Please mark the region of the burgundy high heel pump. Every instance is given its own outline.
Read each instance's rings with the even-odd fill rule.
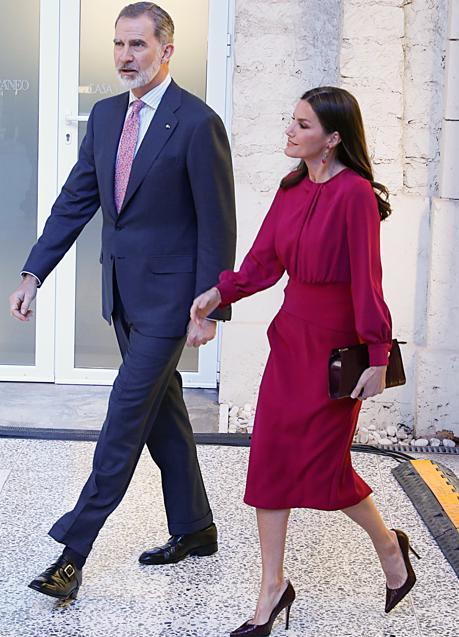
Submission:
[[[266,637],[270,635],[274,621],[281,612],[286,608],[286,614],[285,629],[287,630],[289,626],[290,611],[293,601],[295,600],[296,594],[289,580],[287,587],[276,606],[272,611],[268,620],[265,624],[258,625],[246,622],[238,628],[230,633],[230,637],[240,637],[244,636],[259,637]]]
[[[413,587],[416,582],[416,576],[410,561],[409,552],[410,551],[419,559],[421,558],[411,546],[408,537],[403,531],[396,529],[392,529],[396,534],[407,572],[407,578],[404,584],[400,587],[396,589],[391,589],[386,586],[386,597],[385,612],[388,613],[404,598]]]

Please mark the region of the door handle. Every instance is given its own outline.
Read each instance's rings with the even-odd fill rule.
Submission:
[[[80,122],[87,122],[89,118],[89,114],[87,115],[76,115],[78,116],[71,115],[67,115],[65,119],[67,124],[76,124]]]

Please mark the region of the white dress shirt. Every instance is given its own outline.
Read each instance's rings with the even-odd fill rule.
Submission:
[[[172,80],[172,79],[169,73],[162,83],[152,89],[141,98],[145,105],[140,111],[140,124],[137,142],[135,150],[135,154],[136,154],[152,121],[162,99]],[[130,90],[129,97],[129,105],[126,114],[126,120],[132,109],[132,103],[138,99]]]

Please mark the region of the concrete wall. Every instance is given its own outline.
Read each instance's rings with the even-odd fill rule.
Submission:
[[[285,126],[299,96],[308,88],[322,84],[337,84],[351,91],[360,102],[377,179],[387,185],[392,195],[393,216],[381,226],[385,294],[394,319],[394,336],[409,342],[403,349],[409,383],[404,388],[391,390],[374,400],[365,402],[362,418],[363,424],[377,423],[379,427],[402,422],[415,427],[418,435],[433,435],[437,429],[452,429],[459,435],[459,393],[454,386],[454,373],[459,364],[459,338],[450,327],[459,316],[459,265],[454,246],[459,245],[458,203],[440,198],[440,140],[444,110],[445,55],[447,44],[448,0],[329,0],[320,3],[309,0],[284,0],[268,3],[257,0],[236,0],[236,15],[233,138],[239,224],[238,265],[250,246],[280,179],[293,165],[282,153]],[[233,321],[223,327],[220,402],[253,407],[267,354],[266,327],[281,303],[283,282],[270,290],[235,304]]]

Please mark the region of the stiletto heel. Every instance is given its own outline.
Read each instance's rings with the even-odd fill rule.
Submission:
[[[421,559],[421,558],[411,545],[409,545],[409,550],[415,555],[417,559]]]
[[[271,633],[272,627],[275,620],[282,610],[286,609],[286,614],[285,629],[287,630],[289,626],[290,611],[293,601],[295,600],[296,594],[290,582],[288,582],[287,586],[278,603],[272,611],[268,620],[266,623],[261,625],[253,624],[247,621],[238,628],[230,633],[230,637],[240,637],[244,636],[259,637],[268,637]]]
[[[409,556],[410,549],[416,557],[420,559],[419,555],[414,550],[411,546],[407,535],[403,531],[396,529],[392,529],[396,534],[399,545],[407,572],[407,578],[404,584],[400,587],[396,589],[390,589],[386,584],[386,597],[385,612],[389,613],[408,593],[412,589],[416,582],[416,576],[412,567]]]

